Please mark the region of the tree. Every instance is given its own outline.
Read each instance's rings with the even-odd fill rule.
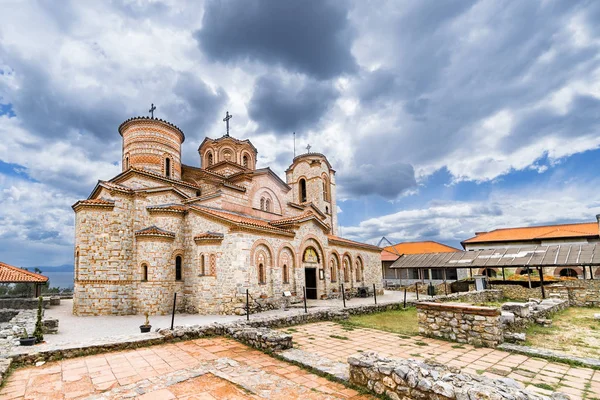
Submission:
[[[43,331],[42,317],[43,309],[43,298],[41,295],[38,299],[38,303],[37,318],[35,329],[33,334],[36,338],[36,342],[40,343],[44,340]]]

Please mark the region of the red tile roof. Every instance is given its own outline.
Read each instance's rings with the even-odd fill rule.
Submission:
[[[0,283],[17,283],[24,282],[39,283],[43,283],[48,281],[48,277],[13,266],[0,262]]]
[[[95,199],[85,199],[87,200],[82,200],[78,201],[74,204],[72,206],[73,209],[76,210],[81,207],[104,207],[111,208],[115,206],[115,202],[113,200]]]
[[[334,244],[345,246],[359,247],[372,250],[380,251],[381,249],[380,247],[364,243],[354,241],[333,235],[328,235],[328,239],[329,243]]]
[[[278,233],[282,233],[294,235],[293,231],[272,226],[269,221],[251,217],[244,214],[225,211],[198,205],[190,205],[190,209],[198,211],[206,215],[212,216],[238,226],[263,229]]]
[[[383,250],[381,253],[381,261],[393,261],[397,260],[400,256],[398,254],[392,253],[386,250]]]
[[[392,253],[407,254],[436,253],[441,252],[457,252],[461,250],[433,241],[419,241],[417,242],[403,242],[392,246],[388,246],[384,248],[386,250]]]
[[[175,237],[175,233],[164,230],[153,225],[153,226],[148,227],[141,230],[135,231],[135,236],[157,236],[164,237],[173,238]]]
[[[504,242],[509,241],[520,241],[535,240],[552,239],[599,236],[599,227],[597,222],[584,223],[523,227],[497,229],[489,232],[482,232],[473,237],[462,242],[463,244],[474,243]]]
[[[208,231],[197,235],[194,238],[194,240],[221,240],[225,237],[223,233],[213,232]]]

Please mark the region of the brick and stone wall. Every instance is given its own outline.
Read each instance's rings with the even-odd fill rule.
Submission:
[[[425,336],[441,338],[462,343],[467,343],[479,346],[494,347],[503,342],[503,332],[500,321],[500,312],[497,308],[472,306],[465,304],[452,304],[425,302],[416,303],[419,333]]]
[[[437,296],[430,300],[425,298],[425,301],[442,302],[460,302],[477,303],[498,302],[503,300],[504,295],[502,290],[494,289],[490,289],[486,290],[455,293],[447,295],[441,296]]]
[[[525,390],[519,383],[509,378],[495,379],[463,373],[458,369],[431,362],[427,363],[409,359],[391,359],[382,357],[374,352],[356,354],[347,359],[350,366],[350,383],[365,388],[390,399],[436,399],[440,400],[459,399],[526,399],[535,400],[568,399],[569,397],[555,393],[550,397]]]
[[[568,300],[571,306],[586,307],[600,305],[600,280],[574,280],[572,281],[564,281],[560,283],[546,286],[546,290],[547,296],[552,296],[567,300]]]
[[[261,350],[270,351],[280,351],[292,348],[292,335],[280,332],[264,327],[259,327],[237,326],[226,329],[226,334],[239,341],[250,346]]]

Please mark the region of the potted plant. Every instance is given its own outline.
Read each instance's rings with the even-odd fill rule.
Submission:
[[[141,324],[140,327],[141,333],[145,333],[150,332],[151,328],[151,326],[149,320],[149,315],[146,311],[145,316],[145,322],[142,326]]]
[[[34,336],[29,336],[26,329],[24,328],[23,327],[23,332],[21,338],[19,339],[20,343],[20,345],[25,346],[32,346],[34,345],[36,341],[36,337]]]

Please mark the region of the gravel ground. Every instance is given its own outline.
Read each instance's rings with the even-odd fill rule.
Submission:
[[[139,325],[144,324],[144,316],[138,315],[116,316],[73,316],[72,311],[72,300],[61,300],[60,306],[53,306],[45,311],[45,316],[59,318],[59,334],[45,335],[46,342],[50,344],[78,341],[79,342],[89,339],[97,339],[107,337],[139,333]],[[246,316],[205,315],[190,314],[175,314],[175,326],[188,325],[205,325],[216,322],[228,322],[238,320],[244,320]],[[326,308],[335,308],[342,307],[342,300],[309,300],[308,305],[311,309]],[[162,316],[150,316],[151,329],[171,327],[171,315]],[[403,301],[403,292],[386,291],[384,296],[378,296],[378,304]],[[260,313],[260,315],[290,314],[303,312],[303,303],[297,303],[289,311],[275,310]],[[373,297],[351,299],[346,302],[347,306],[355,306],[374,303]],[[407,301],[415,298],[414,293],[407,293]],[[252,314],[251,318],[258,314]]]

